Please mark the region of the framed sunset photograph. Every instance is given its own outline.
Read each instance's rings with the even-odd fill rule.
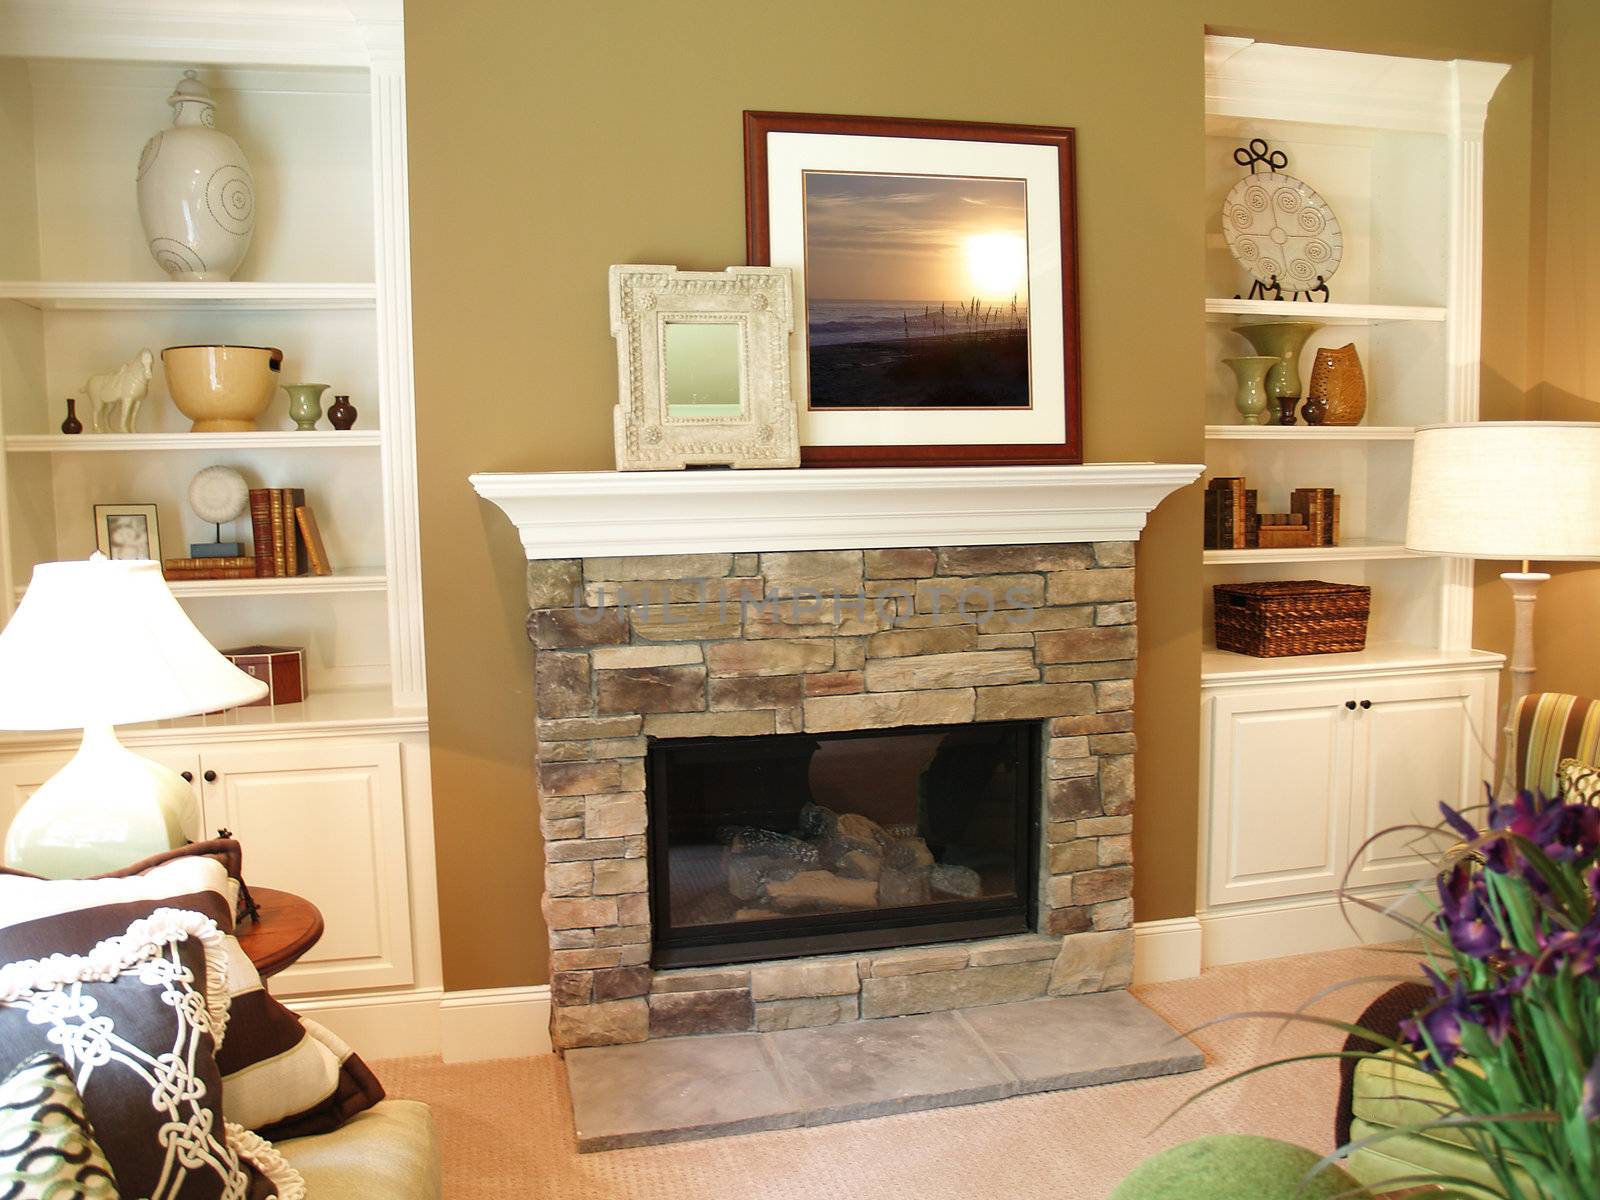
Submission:
[[[747,253],[753,264],[789,267],[794,273],[798,333],[792,345],[791,377],[799,408],[802,461],[813,465],[1057,463],[1082,461],[1072,134],[1070,129],[914,120],[749,112],[745,114]]]

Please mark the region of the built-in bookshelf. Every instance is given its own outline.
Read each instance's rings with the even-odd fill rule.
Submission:
[[[403,186],[403,148],[387,130],[374,137],[386,82],[360,62],[247,65],[231,54],[207,63],[55,55],[45,38],[39,53],[0,60],[0,101],[18,115],[4,161],[25,186],[6,189],[0,213],[0,442],[4,485],[0,508],[0,606],[16,603],[37,562],[83,556],[94,550],[94,504],[155,503],[164,558],[180,558],[217,535],[186,503],[189,480],[208,465],[233,467],[255,488],[303,487],[326,542],[332,575],[253,579],[173,579],[171,589],[214,643],[277,642],[306,647],[310,692],[380,695],[399,712],[423,705],[409,358],[404,212],[391,190]],[[196,69],[217,100],[217,124],[237,138],[252,164],[262,213],[248,254],[232,281],[198,283],[169,280],[149,255],[139,222],[133,177],[142,144],[172,119],[166,99],[184,69]],[[253,432],[195,434],[169,399],[158,355],[165,346],[218,343],[273,346],[283,350],[282,382],[327,382],[324,404],[346,393],[360,412],[353,430],[296,431],[281,390]],[[82,389],[87,376],[129,360],[143,348],[158,356],[135,434],[94,434]],[[59,432],[67,396],[77,396],[84,434]],[[251,543],[248,511],[222,537]]]
[[[1207,477],[1243,476],[1258,493],[1261,512],[1284,511],[1294,487],[1332,487],[1341,498],[1343,535],[1339,546],[1284,550],[1206,550],[1207,631],[1211,584],[1259,579],[1318,578],[1373,587],[1373,645],[1405,645],[1427,653],[1469,655],[1471,576],[1468,564],[1414,555],[1403,546],[1412,443],[1418,425],[1476,418],[1480,232],[1474,200],[1481,147],[1461,131],[1477,123],[1502,69],[1482,64],[1432,64],[1212,37],[1207,39],[1206,192],[1206,373],[1204,399]],[[1255,137],[1288,155],[1287,170],[1323,194],[1342,225],[1343,256],[1326,301],[1246,299],[1252,281],[1229,253],[1219,217],[1223,198],[1244,172],[1232,152]],[[1275,319],[1319,324],[1303,350],[1300,375],[1308,381],[1317,348],[1355,344],[1367,381],[1369,406],[1362,424],[1346,427],[1244,426],[1233,408],[1234,377],[1221,360],[1254,352],[1236,329]],[[1391,95],[1398,70],[1412,100],[1400,106]],[[1207,677],[1220,672],[1215,651],[1207,655]],[[1285,662],[1277,673],[1292,676],[1300,665]]]

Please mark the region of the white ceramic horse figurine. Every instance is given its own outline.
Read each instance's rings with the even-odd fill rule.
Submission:
[[[154,356],[150,349],[142,349],[136,357],[113,369],[91,375],[82,389],[93,408],[92,424],[95,431],[132,433],[153,372]]]

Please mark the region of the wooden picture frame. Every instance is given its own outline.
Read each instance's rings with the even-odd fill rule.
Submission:
[[[911,119],[749,111],[744,114],[747,256],[750,263],[792,268],[797,328],[790,373],[800,425],[801,458],[805,466],[1079,464],[1083,458],[1077,268],[1074,131],[1068,128]],[[972,299],[930,295],[893,299],[891,285],[911,291],[918,272],[924,280],[960,280],[949,236],[966,231]],[[903,242],[916,259],[910,269],[872,256],[888,254],[882,218],[891,202],[926,211],[925,226],[904,225]],[[986,193],[958,198],[976,209],[989,203],[998,232],[989,232],[953,204],[967,183]],[[1005,271],[1014,272],[1020,242],[1025,296],[1004,298]],[[813,271],[819,285],[854,298],[811,293]],[[816,321],[830,303],[844,320]],[[984,261],[985,238],[1004,261]],[[1019,324],[1024,383],[1017,382]],[[942,240],[938,256],[916,246]],[[870,389],[892,379],[880,401]],[[905,183],[904,195],[885,194],[898,181]],[[852,227],[861,257],[852,262]],[[880,299],[865,299],[881,279]],[[976,285],[987,274],[988,296]],[[895,305],[904,328],[895,330]]]
[[[97,550],[112,560],[139,560],[162,561],[156,505],[110,503],[93,505]]]

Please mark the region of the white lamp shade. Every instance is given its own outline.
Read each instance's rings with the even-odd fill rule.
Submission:
[[[1600,423],[1542,422],[1484,422],[1418,428],[1414,444],[1406,546],[1422,553],[1504,560],[1600,560]]]
[[[167,586],[155,561],[110,560],[97,554],[89,560],[38,564],[23,598],[0,638],[0,729],[47,730],[136,723],[220,710],[261,699],[269,689],[221,656],[191,622]]]

